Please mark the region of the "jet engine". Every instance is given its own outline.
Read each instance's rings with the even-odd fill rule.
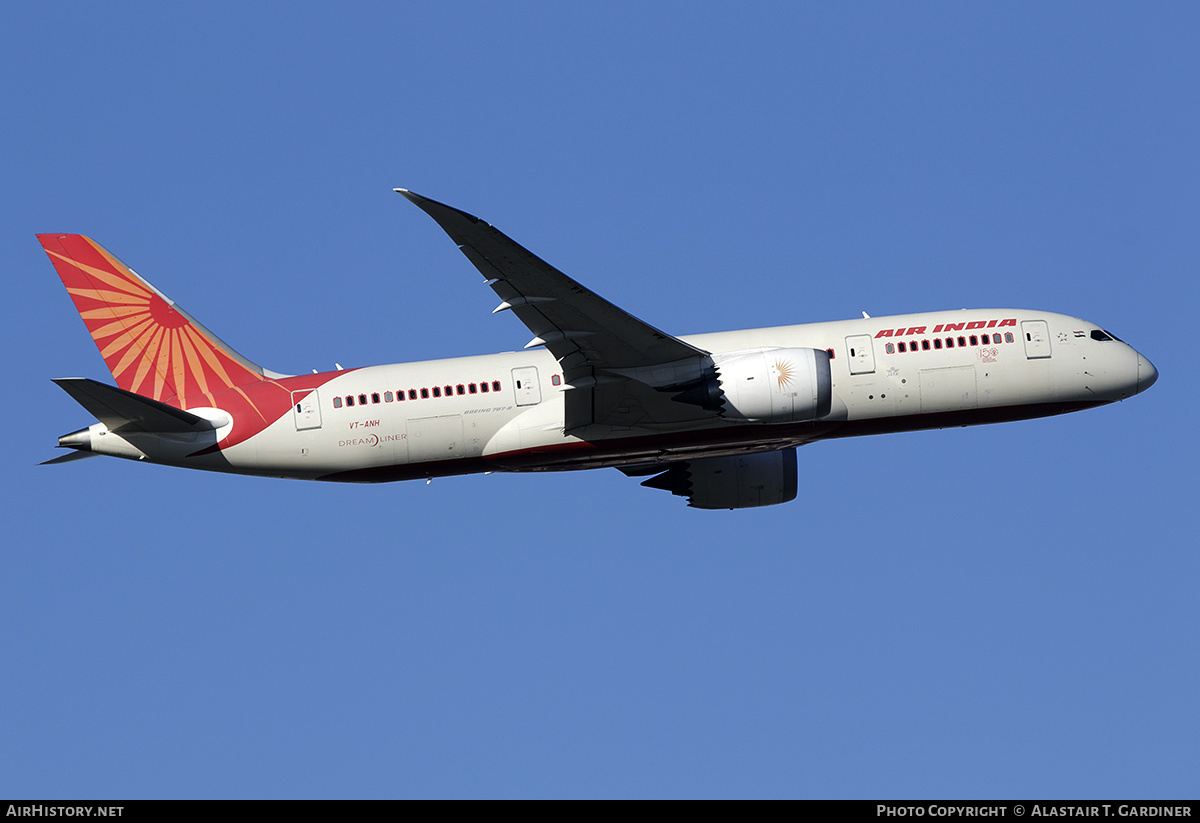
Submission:
[[[689,506],[704,509],[727,509],[759,507],[784,503],[796,499],[798,486],[796,452],[794,448],[774,452],[696,459],[675,465],[662,474],[645,481],[640,485],[666,490],[688,499]]]
[[[716,372],[713,378],[723,397],[723,412],[727,418],[764,423],[788,423],[815,420],[830,414],[832,399],[832,381],[828,352],[807,348],[773,348],[713,355]]]

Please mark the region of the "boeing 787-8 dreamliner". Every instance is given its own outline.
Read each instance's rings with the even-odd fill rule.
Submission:
[[[104,454],[195,469],[328,481],[380,482],[494,471],[552,471],[612,467],[706,509],[730,509],[786,503],[797,495],[796,447],[822,439],[1010,421],[1059,414],[1122,400],[1151,387],[1158,373],[1145,357],[1094,323],[1056,313],[1013,309],[955,310],[674,337],[597,296],[480,219],[407,190],[396,190],[434,219],[479,270],[501,301],[495,311],[512,311],[534,335],[522,351],[290,376],[264,369],[236,352],[98,244],[83,235],[38,235],[117,383],[116,387],[81,377],[55,381],[100,422],[59,438],[59,445],[75,450],[48,463]]]

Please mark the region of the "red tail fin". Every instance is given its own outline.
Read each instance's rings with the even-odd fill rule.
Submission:
[[[254,383],[266,379],[262,368],[243,358],[93,240],[80,235],[43,234],[37,236],[51,260],[120,388],[178,407],[183,398],[211,394],[222,389]]]

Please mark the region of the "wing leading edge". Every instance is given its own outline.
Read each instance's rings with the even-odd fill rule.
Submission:
[[[566,432],[584,435],[590,426],[611,429],[642,428],[656,430],[683,427],[717,417],[717,411],[670,399],[702,381],[712,368],[710,354],[649,325],[584,287],[479,218],[405,189],[394,189],[432,217],[483,275],[502,302],[495,311],[513,311],[535,336],[525,348],[543,345],[559,360],[566,384]]]

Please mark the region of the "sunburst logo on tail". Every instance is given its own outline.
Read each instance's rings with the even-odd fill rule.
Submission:
[[[40,235],[40,239],[120,388],[174,405],[187,396],[211,398],[214,392],[231,387],[245,395],[240,386],[262,381],[264,377],[236,360],[235,355],[194,325],[153,288],[95,242],[81,235]]]

